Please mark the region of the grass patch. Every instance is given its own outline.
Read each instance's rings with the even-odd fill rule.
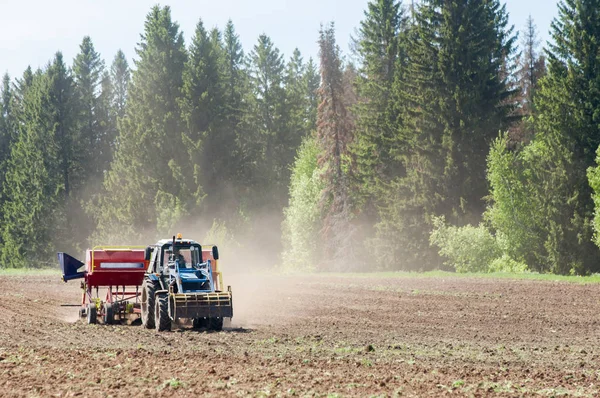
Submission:
[[[400,279],[444,278],[455,278],[459,279],[466,278],[501,279],[528,280],[550,281],[563,282],[582,284],[596,284],[600,283],[600,274],[594,274],[590,276],[569,276],[549,274],[542,274],[530,272],[526,273],[459,273],[443,271],[413,272],[397,271],[395,272],[381,272],[359,273],[315,273],[314,276],[327,276],[345,278],[378,278],[387,279],[391,278]]]
[[[61,270],[57,268],[0,268],[0,277],[21,276],[30,276],[34,275],[51,276],[55,276],[60,278]]]

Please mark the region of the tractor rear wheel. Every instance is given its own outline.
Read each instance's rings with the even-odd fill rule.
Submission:
[[[156,296],[155,305],[155,311],[154,315],[155,321],[155,328],[157,332],[166,331],[170,331],[171,327],[171,320],[169,316],[168,309],[168,295],[164,294],[160,294]]]
[[[95,304],[91,303],[87,305],[87,323],[90,324],[96,324],[97,322],[97,309]]]
[[[157,289],[156,283],[147,279],[145,279],[142,286],[141,309],[141,313],[142,323],[145,328],[150,329],[155,328],[155,318],[154,314],[155,300],[155,293]]]
[[[110,303],[105,303],[104,306],[104,315],[103,319],[105,324],[109,325],[114,323],[114,312],[113,305]]]
[[[221,317],[217,318],[209,318],[209,329],[217,331],[221,331],[223,327],[223,318]]]

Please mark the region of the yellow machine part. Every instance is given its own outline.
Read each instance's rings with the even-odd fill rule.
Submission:
[[[205,293],[177,293],[171,294],[171,305],[173,305],[173,314],[174,318],[186,318],[219,317],[221,318],[233,316],[232,301],[232,293],[229,291],[225,292]]]

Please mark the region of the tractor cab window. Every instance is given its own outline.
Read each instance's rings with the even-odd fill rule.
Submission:
[[[188,247],[178,247],[176,246],[174,252],[171,245],[163,250],[163,264],[167,264],[171,265],[178,261],[180,267],[191,268],[195,265],[199,263],[200,254],[199,248],[194,246]]]

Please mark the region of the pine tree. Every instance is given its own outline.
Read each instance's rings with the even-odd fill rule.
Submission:
[[[136,49],[138,59],[128,92],[125,116],[119,120],[118,144],[110,169],[105,178],[104,185],[107,193],[95,207],[94,218],[99,226],[95,238],[114,240],[119,236],[129,236],[131,240],[141,239],[144,234],[149,238],[154,238],[157,232],[166,233],[187,213],[187,203],[181,202],[180,197],[187,197],[182,166],[186,164],[188,155],[188,146],[182,142],[183,125],[178,105],[183,83],[183,71],[187,56],[182,35],[177,23],[172,22],[170,8],[155,6],[147,15],[141,40]]]
[[[127,60],[124,53],[119,49],[111,66],[111,82],[114,92],[114,105],[118,117],[121,118],[125,115],[125,107],[127,102],[128,86],[130,82],[130,72]]]

